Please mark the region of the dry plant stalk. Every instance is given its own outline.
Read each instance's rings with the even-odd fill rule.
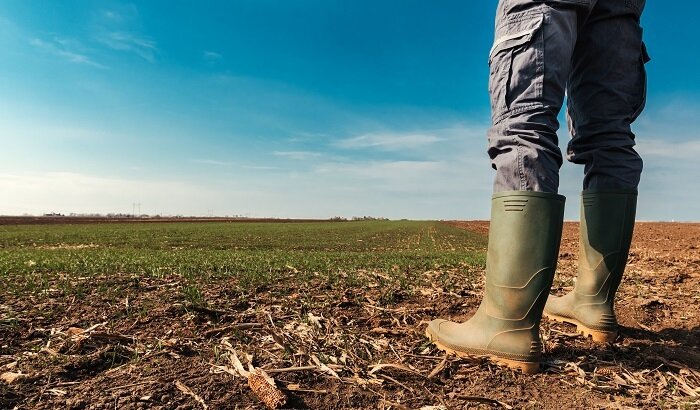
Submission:
[[[261,401],[270,409],[275,410],[285,405],[287,400],[285,394],[277,388],[274,384],[269,382],[269,377],[260,369],[256,369],[250,372],[248,379],[249,386],[258,398]]]
[[[179,391],[180,390],[183,393],[190,396],[197,402],[202,405],[202,406],[204,410],[208,410],[208,407],[202,398],[193,391],[187,386],[183,383],[179,381],[175,381],[175,385]]]
[[[27,377],[27,375],[21,373],[9,372],[5,372],[0,375],[0,379],[9,385],[10,385],[23,379]]]

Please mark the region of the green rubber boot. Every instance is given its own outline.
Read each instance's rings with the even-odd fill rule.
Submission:
[[[495,362],[530,373],[539,371],[542,347],[539,334],[539,324],[555,271],[562,229],[563,214],[565,198],[556,194],[521,191],[509,191],[495,194],[492,199],[492,206],[487,258],[486,280],[483,299],[475,315],[465,323],[457,323],[441,319],[431,321],[426,330],[426,335],[439,349],[461,356],[485,356]]]
[[[637,195],[635,191],[596,191],[588,190],[582,192],[581,200],[580,248],[578,274],[573,291],[561,297],[550,296],[544,310],[545,316],[556,321],[576,324],[578,332],[596,342],[609,343],[617,338],[618,326],[613,307],[615,294],[621,281],[628,256],[634,226]]]

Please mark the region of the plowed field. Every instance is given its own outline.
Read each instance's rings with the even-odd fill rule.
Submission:
[[[265,408],[260,386],[241,375],[264,369],[286,400],[285,408],[339,409],[566,408],[699,408],[700,400],[700,224],[637,223],[629,265],[615,305],[623,329],[616,343],[600,346],[576,336],[573,327],[543,321],[542,335],[546,351],[543,372],[532,377],[494,366],[487,361],[450,358],[433,348],[423,336],[427,321],[437,317],[465,320],[478,308],[485,264],[487,222],[404,222],[272,223],[211,222],[20,225],[0,226],[0,375],[0,408],[43,409],[184,409]],[[570,290],[576,267],[578,225],[566,223],[554,293]]]

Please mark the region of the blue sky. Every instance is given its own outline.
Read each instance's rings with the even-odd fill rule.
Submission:
[[[492,173],[485,151],[489,120],[487,55],[492,41],[496,1],[320,1],[237,0],[216,2],[156,1],[133,3],[102,1],[8,1],[0,2],[0,214],[59,212],[130,212],[135,201],[144,213],[294,217],[319,217],[364,215],[428,219],[488,218]],[[697,184],[700,149],[696,120],[700,117],[700,48],[695,44],[700,32],[694,20],[700,12],[700,3],[685,0],[668,7],[657,1],[649,2],[642,21],[650,54],[648,107],[636,124],[638,149],[645,157],[638,217],[645,220],[700,220]],[[567,218],[577,216],[582,167],[566,163],[562,170],[561,192],[568,197]],[[559,132],[562,148],[569,138],[564,126]]]

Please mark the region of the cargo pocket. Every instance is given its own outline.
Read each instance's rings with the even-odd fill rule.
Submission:
[[[545,16],[542,12],[527,12],[510,16],[496,30],[496,38],[489,55],[489,89],[492,113],[492,120],[494,125],[503,120],[506,116],[526,111],[543,106],[542,100],[542,90],[544,78],[544,49],[542,28]]]
[[[641,83],[639,89],[639,95],[638,102],[634,111],[631,118],[630,122],[633,122],[640,115],[644,108],[646,103],[647,89],[647,76],[646,71],[645,64],[651,60],[644,42],[642,42],[641,47],[639,61],[639,65],[641,72]]]

